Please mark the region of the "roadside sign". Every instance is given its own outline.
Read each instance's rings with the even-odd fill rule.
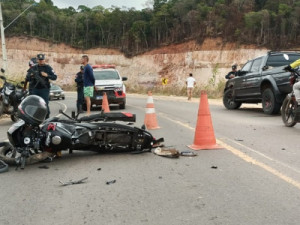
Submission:
[[[168,79],[166,78],[162,78],[162,85],[166,85],[168,83]]]

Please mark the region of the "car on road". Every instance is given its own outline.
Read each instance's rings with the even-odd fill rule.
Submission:
[[[291,92],[292,88],[289,81],[290,73],[283,70],[283,68],[296,60],[300,58],[300,52],[277,52],[269,51],[266,55],[250,60],[237,72],[237,77],[227,80],[224,91],[223,100],[224,106],[228,109],[237,109],[244,103],[262,103],[262,107],[265,114],[275,114],[279,113],[281,106],[286,95]]]
[[[94,74],[95,80],[95,88],[94,95],[91,99],[91,105],[102,105],[103,95],[104,91],[106,93],[108,101],[108,104],[118,104],[120,109],[125,109],[126,103],[126,88],[123,82],[127,80],[127,77],[121,77],[120,73],[116,69],[114,65],[106,64],[102,64],[104,65],[94,65],[92,66]]]
[[[63,99],[63,100],[65,99],[65,95],[63,90],[60,86],[53,84],[51,84],[49,98],[49,100],[58,99]]]

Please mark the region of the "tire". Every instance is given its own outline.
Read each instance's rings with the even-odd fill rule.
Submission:
[[[290,96],[288,95],[287,95],[282,105],[281,114],[282,120],[286,127],[291,127],[295,126],[297,122],[295,120],[295,105]]]
[[[241,102],[237,102],[233,100],[233,90],[231,89],[229,89],[225,91],[223,97],[223,104],[227,109],[231,110],[241,108],[239,107],[243,104]]]
[[[4,110],[4,105],[2,99],[0,99],[0,116],[3,114]]]
[[[125,109],[126,105],[126,103],[124,101],[123,103],[119,105],[119,109]]]
[[[15,157],[16,155],[16,151],[13,147],[9,142],[3,142],[3,146],[1,147],[0,148],[0,160],[1,160],[8,164],[9,165],[16,165]]]
[[[17,114],[17,112],[12,112],[14,113],[10,115],[12,116],[10,116],[12,121],[15,122],[16,122],[20,119],[19,118]]]
[[[262,105],[264,113],[270,115],[274,114],[278,114],[280,111],[281,104],[277,103],[275,97],[275,96],[272,89],[271,88],[267,88],[263,91],[262,96]]]
[[[17,154],[16,150],[13,147],[9,142],[2,142],[0,146],[0,159],[9,165],[16,165],[16,161],[15,158]],[[33,155],[28,157],[26,160],[26,164],[33,164],[41,161],[46,159],[46,158],[54,156],[49,152],[41,152],[43,153]]]

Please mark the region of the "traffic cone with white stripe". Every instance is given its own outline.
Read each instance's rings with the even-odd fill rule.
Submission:
[[[110,110],[109,106],[106,92],[103,92],[102,107],[102,111],[103,109],[104,113],[110,112]]]
[[[153,98],[152,95],[151,91],[149,91],[148,94],[147,104],[146,107],[146,111],[144,123],[146,127],[148,130],[152,129],[156,129],[161,128],[158,125],[155,111]]]

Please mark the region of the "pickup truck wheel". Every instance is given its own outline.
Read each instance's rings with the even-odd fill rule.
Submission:
[[[268,88],[264,90],[262,96],[262,105],[264,113],[271,115],[274,114],[278,114],[280,110],[281,104],[277,103],[275,97],[274,93],[273,93],[272,89]]]
[[[231,89],[229,89],[225,91],[223,98],[223,103],[226,108],[230,110],[235,109],[241,108],[240,107],[242,103],[234,101],[233,96],[233,90]]]
[[[296,125],[297,121],[295,121],[296,112],[295,111],[295,103],[291,98],[290,96],[287,96],[284,101],[282,105],[281,114],[282,120],[286,127],[292,127]]]

